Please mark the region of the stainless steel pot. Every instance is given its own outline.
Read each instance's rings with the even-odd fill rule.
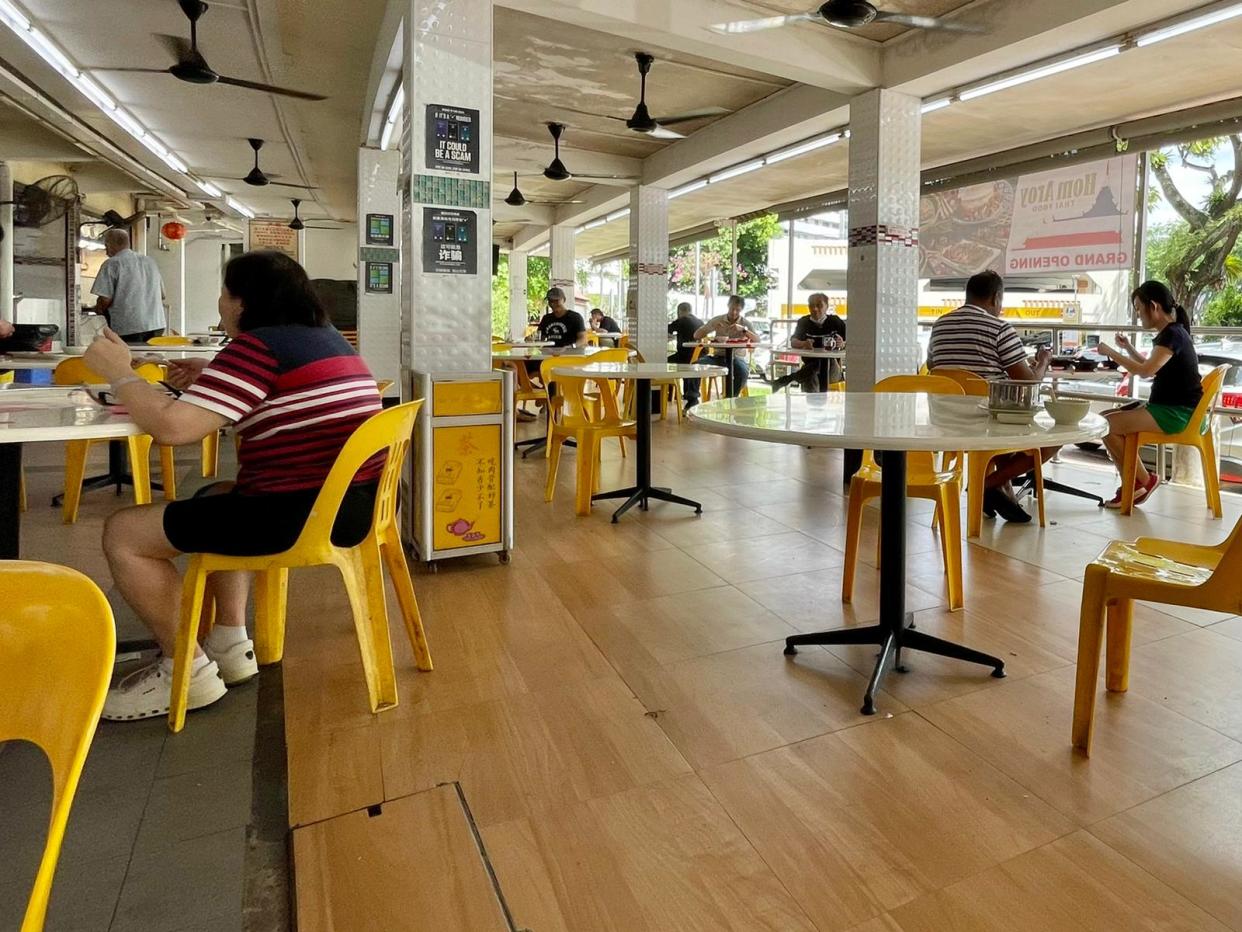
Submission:
[[[1026,381],[1002,379],[989,382],[989,407],[994,410],[1034,411],[1039,402],[1039,391],[1041,383],[1037,381]]]

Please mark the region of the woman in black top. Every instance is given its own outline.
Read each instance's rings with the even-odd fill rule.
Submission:
[[[1190,333],[1188,313],[1174,300],[1169,288],[1159,281],[1147,281],[1132,293],[1132,304],[1145,329],[1156,330],[1151,355],[1144,357],[1122,333],[1117,334],[1118,351],[1101,342],[1098,352],[1117,363],[1130,374],[1153,378],[1149,400],[1145,405],[1114,410],[1105,414],[1109,424],[1109,433],[1103,440],[1115,463],[1119,465],[1124,454],[1126,435],[1141,432],[1179,433],[1186,428],[1202,395],[1197,356]],[[1145,500],[1158,485],[1159,477],[1147,471],[1140,458],[1136,468],[1134,503],[1138,504]],[[1121,504],[1121,487],[1106,507],[1119,508]]]

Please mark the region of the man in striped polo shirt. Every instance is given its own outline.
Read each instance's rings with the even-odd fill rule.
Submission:
[[[1027,381],[1042,381],[1051,356],[1049,348],[1041,348],[1036,355],[1034,365],[1028,363],[1027,351],[1011,324],[1002,319],[1004,284],[1002,277],[993,270],[974,274],[967,282],[965,304],[938,319],[933,325],[928,350],[928,367],[932,370],[943,367],[965,369],[990,380],[1006,378]],[[998,512],[1007,522],[1028,523],[1031,517],[1015,500],[1011,480],[1032,471],[1034,464],[1032,457],[1024,452],[994,458],[995,469],[987,478],[984,499],[984,513],[993,518]],[[1057,448],[1046,448],[1040,452],[1045,463],[1055,455]]]

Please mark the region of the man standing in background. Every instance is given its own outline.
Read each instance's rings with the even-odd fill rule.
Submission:
[[[107,316],[110,327],[128,343],[141,344],[164,332],[167,326],[167,305],[158,266],[152,258],[134,252],[130,247],[130,236],[122,229],[109,229],[102,236],[108,258],[102,264],[91,290],[97,297],[95,311]]]

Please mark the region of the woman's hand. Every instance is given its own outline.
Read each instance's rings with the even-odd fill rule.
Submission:
[[[112,383],[132,373],[132,354],[130,348],[119,335],[109,328],[105,328],[92,342],[84,354],[84,361],[91,369]]]
[[[192,385],[197,380],[201,373],[209,364],[210,360],[203,358],[190,358],[169,361],[167,382],[175,388],[183,391]]]
[[[1110,359],[1118,355],[1116,351],[1108,343],[1100,342],[1095,349],[1096,353]]]

